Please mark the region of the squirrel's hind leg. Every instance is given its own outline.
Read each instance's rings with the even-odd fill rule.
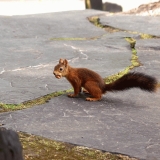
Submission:
[[[97,83],[92,81],[88,81],[85,85],[84,87],[92,97],[87,97],[86,100],[89,101],[96,101],[101,100],[102,95],[102,91],[101,90],[97,84]]]
[[[100,98],[94,98],[88,97],[87,96],[86,101],[97,101],[102,99]]]

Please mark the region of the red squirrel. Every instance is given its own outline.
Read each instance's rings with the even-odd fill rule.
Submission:
[[[102,95],[108,91],[121,91],[136,87],[149,92],[155,92],[158,85],[158,84],[157,80],[155,78],[145,74],[141,73],[134,72],[128,73],[123,76],[117,80],[109,84],[105,84],[105,82],[101,76],[97,73],[93,71],[86,68],[74,68],[69,65],[67,60],[65,59],[60,59],[58,64],[55,67],[53,73],[54,74],[56,78],[60,79],[60,78],[64,77],[70,82],[74,89],[74,93],[67,96],[72,97],[76,97],[79,93],[80,92],[82,87],[86,90],[88,91],[91,96],[86,98],[87,101],[97,101],[101,99]]]

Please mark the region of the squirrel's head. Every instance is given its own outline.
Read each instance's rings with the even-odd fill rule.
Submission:
[[[68,71],[68,61],[65,59],[60,59],[59,62],[59,64],[55,66],[53,73],[55,76],[55,77],[59,79],[66,76]]]

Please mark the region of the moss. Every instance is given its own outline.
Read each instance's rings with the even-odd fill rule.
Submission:
[[[26,108],[23,104],[8,104],[0,103],[0,113],[3,112],[11,111],[18,110]]]
[[[92,17],[88,17],[88,20],[93,24],[98,27],[103,28],[105,28],[105,30],[111,33],[119,31],[120,30],[113,27],[101,24],[100,19],[98,16],[94,16]]]
[[[106,84],[112,83],[113,82],[120,78],[124,75],[126,74],[135,67],[137,67],[141,65],[141,64],[138,59],[137,52],[135,48],[136,42],[136,40],[130,37],[126,37],[125,39],[128,43],[129,42],[132,53],[131,60],[131,65],[127,67],[123,70],[115,74],[104,78]]]
[[[153,35],[141,33],[140,34],[141,39],[147,39],[160,38],[158,37]]]
[[[130,43],[131,50],[132,49],[134,49],[136,44],[136,40],[135,39],[130,37],[126,37],[125,40]]]
[[[88,20],[93,24],[98,27],[103,28],[104,28],[104,24],[103,26],[100,22],[100,18],[98,16],[94,16],[92,17],[88,17]]]
[[[123,32],[127,32],[131,34],[141,35],[140,36],[140,38],[143,39],[149,39],[156,38],[160,38],[160,37],[153,35],[142,33],[135,31],[131,31],[118,28],[113,27],[108,25],[104,25],[100,22],[100,18],[97,16],[91,16],[93,17],[88,17],[88,20],[93,24],[98,27],[103,28],[108,32],[112,33],[115,32],[121,32],[119,31]],[[132,45],[133,45],[133,43],[129,44]]]
[[[88,20],[93,24],[98,27],[105,29],[105,31],[110,32],[108,33],[121,32],[127,32],[131,34],[141,35],[140,36],[140,38],[143,39],[158,38],[160,37],[158,37],[153,35],[141,33],[134,31],[129,31],[113,27],[108,25],[104,25],[100,22],[100,18],[97,16],[91,16],[93,17],[88,17]],[[50,38],[51,41],[78,41],[91,40],[95,40],[103,36],[98,36],[100,37],[92,37],[88,38],[84,37],[83,38],[77,37],[71,37],[63,38],[65,37],[55,38]],[[134,48],[135,46],[136,41],[134,40],[132,40],[134,39],[130,37],[126,37],[126,40],[129,41],[129,42],[131,46],[131,48]]]
[[[55,92],[48,94],[44,96],[42,96],[38,98],[31,100],[18,104],[8,104],[0,103],[0,110],[1,108],[0,112],[2,112],[13,111],[22,109],[29,108],[36,105],[40,105],[45,103],[49,101],[52,98],[59,96],[63,94],[68,93],[74,90],[70,89],[68,90]]]
[[[103,36],[96,36],[98,37],[94,37],[84,38],[86,37],[82,38],[77,38],[79,37],[75,38],[71,37],[66,38],[60,37],[62,38],[50,38],[50,41],[80,41],[91,40],[95,40],[100,38],[101,37]]]
[[[99,150],[87,148],[88,147],[77,146],[72,144],[66,143],[50,140],[49,139],[38,136],[33,135],[20,132],[19,133],[20,141],[21,141],[23,148],[23,154],[25,158],[25,160],[53,160],[51,159],[58,160],[137,160],[133,158],[130,158],[127,156],[115,154],[112,154],[107,152],[103,152]]]
[[[135,49],[132,49],[132,52],[131,63],[134,69],[134,67],[139,67],[141,64],[138,59],[137,53]]]
[[[110,32],[108,33],[120,32],[120,30],[116,28],[110,26],[106,26],[104,27],[105,31]]]

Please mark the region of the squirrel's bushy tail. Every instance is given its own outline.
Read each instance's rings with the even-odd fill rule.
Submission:
[[[152,92],[156,91],[157,85],[158,84],[156,78],[152,77],[153,76],[146,75],[142,73],[138,73],[133,72],[129,73],[120,78],[114,82],[110,84],[106,84],[105,87],[105,91],[119,91],[126,90],[132,88],[139,88],[146,91],[151,92]]]

